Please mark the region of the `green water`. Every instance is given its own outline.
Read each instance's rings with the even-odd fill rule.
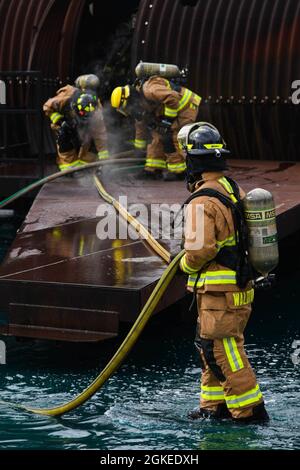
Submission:
[[[299,365],[294,365],[290,357],[293,341],[299,339],[299,313],[298,288],[300,277],[299,272],[292,276],[282,278],[276,288],[257,296],[254,312],[247,329],[246,340],[248,354],[257,375],[271,419],[269,426],[240,426],[227,421],[217,422],[206,420],[191,423],[186,416],[188,411],[197,406],[199,390],[199,367],[193,345],[194,325],[190,323],[183,323],[177,314],[167,313],[164,317],[152,320],[125,363],[96,396],[82,407],[59,419],[31,415],[0,404],[0,449],[61,449],[142,450],[255,449],[300,449],[299,429],[300,419]],[[119,343],[120,339],[97,345],[76,345],[51,342],[20,342],[2,337],[7,342],[7,365],[0,365],[0,399],[44,407],[56,405],[68,400],[81,391],[95,377],[110,358]],[[3,237],[7,239],[15,227],[6,227],[5,237],[2,230],[2,248],[4,248]]]

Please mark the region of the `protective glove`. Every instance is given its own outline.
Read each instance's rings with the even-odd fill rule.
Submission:
[[[157,124],[155,129],[159,134],[164,135],[172,132],[171,129],[171,127],[173,123],[173,121],[169,119],[161,119]]]
[[[57,144],[60,152],[66,152],[70,151],[74,149],[75,145],[74,141],[76,140],[75,130],[71,127],[69,125],[66,121],[63,121],[58,131],[57,132]]]

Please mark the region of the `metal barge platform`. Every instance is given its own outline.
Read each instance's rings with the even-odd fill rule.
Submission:
[[[136,238],[136,234],[129,229],[130,236],[126,239],[100,240],[97,236],[97,226],[102,217],[96,216],[100,203],[111,211],[111,207],[100,198],[90,174],[76,179],[64,177],[44,186],[36,198],[5,259],[0,268],[0,334],[21,337],[73,341],[100,341],[117,336],[121,322],[133,323],[165,268],[164,262],[154,254],[145,242]],[[257,186],[273,191],[277,210],[279,238],[283,240],[300,229],[300,163],[286,162],[232,160],[230,173],[247,191]],[[183,182],[144,181],[136,179],[136,174],[115,170],[106,179],[105,174],[102,180],[108,192],[115,197],[127,196],[129,204],[137,203],[150,204],[180,204],[189,196]],[[185,296],[185,276],[177,275],[155,311],[160,312]],[[159,240],[168,249],[174,249],[179,242]]]

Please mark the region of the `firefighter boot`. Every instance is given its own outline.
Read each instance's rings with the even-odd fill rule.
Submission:
[[[165,172],[163,175],[163,180],[166,181],[183,181],[185,178],[185,172],[177,173],[169,172]]]
[[[161,180],[162,178],[162,172],[159,170],[153,170],[151,171],[144,169],[143,170],[136,174],[137,179],[142,180]]]
[[[218,404],[216,409],[215,410],[211,410],[204,408],[200,408],[192,411],[188,413],[188,418],[192,420],[193,420],[204,418],[227,419],[232,417],[225,403],[220,403],[222,404]]]
[[[269,416],[265,408],[264,403],[260,403],[259,405],[255,406],[252,410],[252,416],[241,418],[233,418],[233,419],[236,423],[247,424],[266,424],[269,420]]]

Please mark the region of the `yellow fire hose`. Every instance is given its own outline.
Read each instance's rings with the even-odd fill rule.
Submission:
[[[0,401],[1,403],[36,414],[51,416],[60,416],[73,410],[83,404],[97,392],[117,369],[133,347],[174,276],[177,270],[180,260],[184,253],[183,249],[172,261],[165,270],[149,298],[128,334],[110,361],[93,382],[82,392],[71,401],[56,407],[47,409],[39,408],[32,408],[27,406]],[[138,232],[163,260],[168,263],[170,262],[170,253],[156,241],[150,233],[133,217],[112,196],[107,193],[98,177],[94,174],[94,180],[100,195],[108,202],[114,205],[116,209]]]

